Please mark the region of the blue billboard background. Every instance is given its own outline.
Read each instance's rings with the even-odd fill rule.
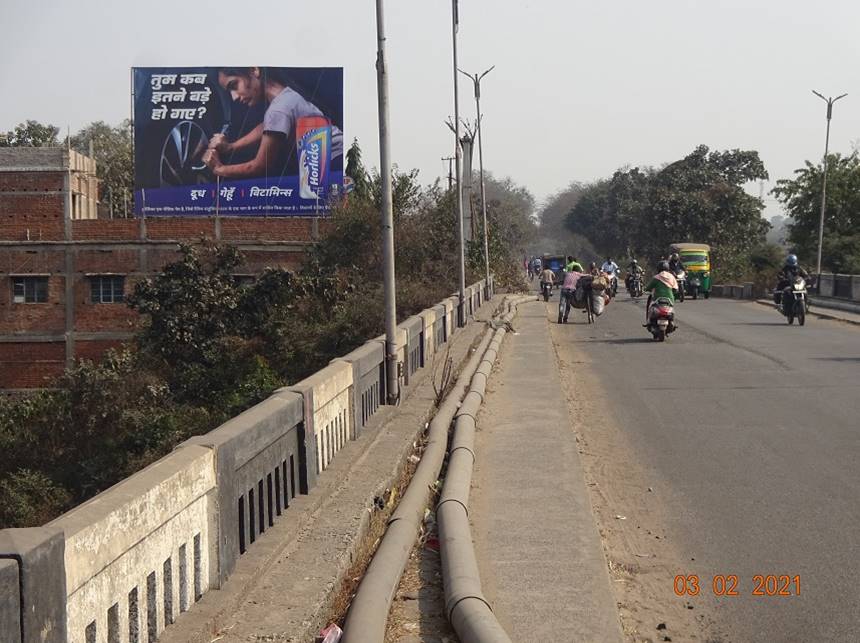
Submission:
[[[343,68],[232,67],[134,68],[135,215],[153,216],[211,215],[217,213],[232,216],[307,216],[327,214],[330,200],[343,190]]]

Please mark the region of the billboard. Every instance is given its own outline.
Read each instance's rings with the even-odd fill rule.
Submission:
[[[343,191],[344,146],[343,129],[343,68],[243,67],[149,67],[133,69],[135,188],[135,214],[139,216],[209,216],[217,213],[232,216],[310,216],[327,214],[329,201]]]

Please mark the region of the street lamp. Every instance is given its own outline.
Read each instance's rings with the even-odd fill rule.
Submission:
[[[383,0],[376,0],[377,38],[378,47],[376,64],[378,91],[378,109],[380,152],[380,166],[382,194],[382,223],[384,310],[386,336],[385,349],[386,373],[386,395],[388,404],[396,404],[399,400],[399,369],[396,340],[396,302],[395,279],[392,189],[389,131],[388,80],[385,52],[385,41]]]
[[[827,118],[825,149],[823,161],[823,168],[822,191],[819,228],[819,238],[817,258],[817,275],[820,277],[822,266],[822,252],[826,195],[827,173],[827,162],[829,142],[830,120],[831,122],[833,104],[848,94],[843,94],[836,97],[826,97],[814,90],[812,92],[827,103],[827,107],[826,120]]]
[[[458,0],[452,0],[452,39],[453,57],[454,105],[455,161],[458,192],[457,204],[459,232],[460,259],[459,264],[460,274],[458,309],[458,326],[463,328],[466,324],[465,289],[465,256],[464,233],[464,214],[461,193],[461,159],[458,81],[457,40],[459,18],[458,13]]]
[[[485,298],[489,300],[490,292],[490,276],[488,246],[488,238],[487,215],[483,167],[482,142],[482,116],[480,108],[480,81],[496,67],[492,66],[481,74],[477,74],[471,75],[462,70],[458,70],[473,81],[476,104],[477,118],[477,129],[479,153],[479,167],[483,224],[483,235],[485,266]]]

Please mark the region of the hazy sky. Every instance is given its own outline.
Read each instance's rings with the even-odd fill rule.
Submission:
[[[619,166],[659,164],[679,158],[701,143],[719,149],[740,147],[759,150],[772,179],[788,176],[807,159],[820,159],[824,144],[825,104],[809,92],[814,88],[827,95],[850,94],[835,107],[830,150],[847,153],[860,135],[860,1],[760,0],[622,0],[601,2],[577,0],[460,0],[460,64],[470,72],[497,65],[482,86],[486,167],[498,175],[508,175],[542,199],[574,180],[586,181],[608,175]],[[133,66],[202,65],[341,66],[345,67],[345,130],[348,140],[358,137],[369,165],[378,163],[375,61],[375,4],[372,0],[260,1],[0,0],[3,36],[0,40],[0,129],[9,129],[27,117],[75,129],[92,120],[117,122],[129,115],[129,68]],[[440,157],[449,156],[454,144],[443,121],[453,112],[449,0],[386,0],[393,158],[403,168],[418,167],[425,183],[446,172]],[[461,81],[461,111],[469,117],[474,115],[471,85]]]

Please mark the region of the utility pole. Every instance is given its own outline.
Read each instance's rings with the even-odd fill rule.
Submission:
[[[821,201],[819,229],[819,239],[817,257],[817,273],[820,281],[820,276],[822,268],[822,253],[824,224],[826,197],[827,173],[827,162],[829,143],[829,135],[833,104],[848,94],[843,94],[836,97],[826,97],[814,90],[812,92],[827,103],[826,120],[827,118],[825,149],[823,160],[822,194]]]
[[[441,159],[443,162],[446,161],[448,162],[448,173],[447,177],[448,181],[448,190],[450,191],[453,186],[453,172],[452,163],[455,159],[455,157],[442,157]]]
[[[385,46],[383,0],[376,0],[377,37],[378,45],[376,66],[377,70],[380,159],[382,186],[382,234],[383,256],[384,307],[386,337],[385,348],[386,374],[386,391],[388,404],[397,404],[400,398],[399,383],[399,365],[397,356],[396,333],[396,303],[392,191],[389,128],[388,82]]]
[[[471,75],[462,70],[459,71],[473,80],[477,115],[477,130],[479,154],[479,170],[482,208],[484,256],[485,260],[485,291],[484,295],[485,299],[490,299],[490,274],[488,248],[488,227],[483,164],[482,143],[482,116],[480,106],[480,81],[489,73],[496,67],[492,66],[481,74],[477,74]]]
[[[458,310],[458,326],[463,328],[466,324],[465,291],[465,257],[464,234],[464,217],[462,199],[460,192],[461,184],[460,118],[459,113],[457,42],[459,18],[458,13],[458,0],[452,0],[452,33],[453,53],[454,109],[455,160],[458,190],[457,207],[458,211],[459,241],[460,255],[459,260],[460,278],[459,287]]]

